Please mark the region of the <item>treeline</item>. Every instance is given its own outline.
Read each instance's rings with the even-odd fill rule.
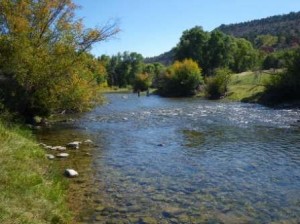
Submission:
[[[106,55],[103,55],[97,59],[101,64],[105,65],[106,77],[107,85],[112,87],[125,88],[129,86],[133,87],[134,91],[144,91],[154,85],[156,80],[166,67],[159,63],[144,63],[144,59],[142,55],[138,53],[134,52],[124,52],[110,57]]]
[[[201,90],[209,98],[215,99],[225,96],[228,90],[228,85],[232,73],[238,73],[251,70],[259,71],[265,69],[283,69],[282,74],[274,75],[270,82],[266,84],[266,94],[271,95],[283,95],[279,98],[297,98],[298,87],[289,88],[289,83],[298,86],[297,76],[295,76],[295,69],[291,69],[294,65],[291,61],[295,63],[297,54],[295,50],[288,50],[273,52],[270,53],[260,49],[256,49],[250,42],[243,38],[238,38],[225,34],[218,30],[207,32],[198,26],[194,28],[184,31],[176,47],[169,53],[164,55],[173,55],[173,59],[171,65],[166,66],[159,62],[149,63],[149,59],[144,60],[141,54],[125,52],[111,57],[103,56],[98,59],[105,66],[107,74],[107,82],[109,86],[127,87],[128,85],[133,86],[134,91],[144,91],[151,87],[156,88],[158,93],[163,96],[187,96],[194,95]],[[289,76],[285,71],[286,67],[289,72]],[[274,94],[274,91],[281,93],[279,94]],[[267,42],[271,40],[263,39]],[[283,87],[286,91],[281,91]],[[282,77],[289,77],[288,79]]]
[[[77,7],[71,0],[59,0],[21,1],[1,0],[0,5],[0,90],[1,107],[2,111],[7,110],[12,113],[17,113],[28,118],[35,115],[46,116],[56,111],[68,110],[77,111],[81,111],[89,108],[92,101],[95,96],[95,91],[98,86],[99,82],[104,81],[105,67],[88,52],[93,44],[97,42],[106,40],[118,33],[119,31],[117,24],[109,24],[98,29],[85,28],[80,20],[76,19],[75,14]]]
[[[172,50],[173,54],[173,62],[178,61],[182,61],[186,59],[191,59],[198,64],[202,71],[202,76],[205,76],[204,84],[199,82],[198,89],[202,89],[207,97],[215,99],[224,96],[228,90],[227,86],[230,79],[230,74],[253,70],[256,71],[274,69],[281,69],[282,73],[272,76],[270,82],[265,84],[266,91],[262,96],[262,101],[276,101],[300,99],[299,88],[300,90],[299,77],[300,71],[297,65],[297,59],[299,61],[297,48],[274,51],[267,51],[266,47],[275,44],[277,39],[270,35],[258,36],[256,39],[256,47],[249,41],[243,38],[237,38],[217,30],[210,32],[206,32],[201,27],[197,26],[194,28],[184,31],[176,47]],[[171,55],[169,52],[163,55]],[[177,95],[176,92],[170,95]],[[151,60],[155,61],[155,57]],[[164,93],[169,91],[162,91]]]

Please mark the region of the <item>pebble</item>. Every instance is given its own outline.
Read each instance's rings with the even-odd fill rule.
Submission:
[[[62,146],[54,146],[53,145],[52,150],[63,151],[67,150],[66,149],[66,147]]]
[[[93,144],[93,141],[89,139],[88,139],[83,142],[86,144]]]
[[[67,144],[67,147],[75,149],[79,149],[79,144],[81,144],[81,142],[77,141],[73,141],[75,142],[71,142]]]
[[[56,159],[55,158],[55,156],[51,154],[46,154],[46,158],[50,160]]]
[[[59,158],[65,158],[69,157],[69,154],[67,153],[59,153],[61,154],[57,154],[56,157]]]
[[[64,173],[67,177],[75,177],[79,175],[78,172],[73,169],[66,169]]]

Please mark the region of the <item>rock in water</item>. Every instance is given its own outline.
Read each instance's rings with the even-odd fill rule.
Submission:
[[[93,141],[89,139],[88,139],[83,142],[86,144],[93,144]]]
[[[69,157],[69,154],[67,153],[59,153],[61,154],[57,154],[56,157],[61,158],[65,158]]]
[[[76,141],[72,142],[71,142],[67,144],[67,147],[75,149],[79,149],[79,144],[82,142]]]
[[[66,147],[60,146],[54,146],[53,145],[52,150],[65,151],[66,149]]]
[[[66,169],[64,173],[65,175],[65,176],[73,178],[71,177],[75,177],[79,175],[78,172],[73,169]]]

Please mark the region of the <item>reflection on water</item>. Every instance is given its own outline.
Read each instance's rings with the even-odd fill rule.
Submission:
[[[92,211],[82,219],[87,223],[264,223],[275,222],[298,223],[300,219],[300,135],[299,110],[274,110],[257,105],[237,103],[224,103],[192,99],[165,99],[154,96],[138,98],[135,94],[107,94],[109,103],[85,115],[71,125],[73,134],[79,133],[93,139],[98,147],[93,150],[93,166],[95,176],[94,189],[90,196],[94,202]],[[43,134],[50,140],[56,138]]]

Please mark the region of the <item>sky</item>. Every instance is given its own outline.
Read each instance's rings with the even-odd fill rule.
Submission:
[[[222,24],[229,24],[249,21],[276,15],[286,14],[290,12],[296,12],[300,11],[300,0],[74,0],[75,3],[81,7],[76,14],[78,18],[82,18],[86,27],[101,27],[109,21],[118,21],[121,32],[115,37],[108,41],[97,43],[90,52],[96,56],[104,54],[111,56],[123,51],[136,52],[142,54],[145,58],[159,55],[172,49],[178,43],[183,31],[190,29],[196,26],[202,26],[205,31],[211,31]]]

